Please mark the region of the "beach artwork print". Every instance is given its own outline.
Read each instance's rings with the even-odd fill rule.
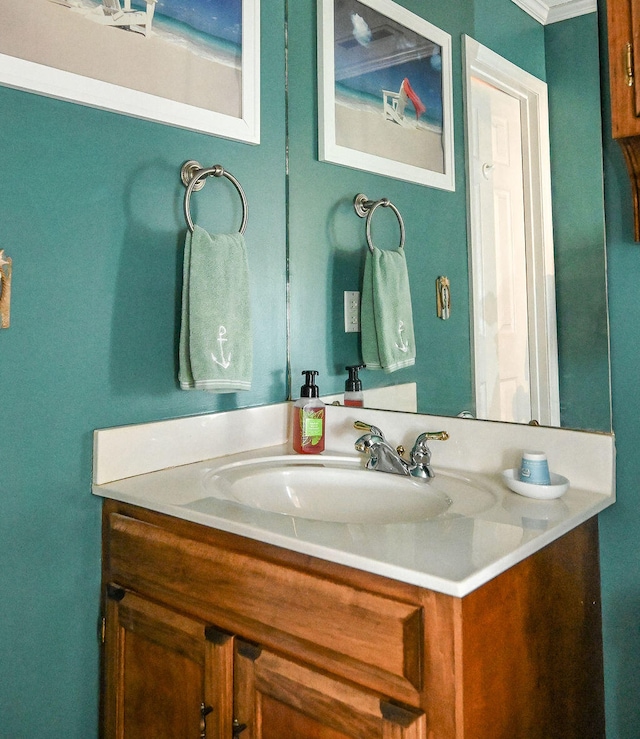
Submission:
[[[259,142],[259,0],[0,0],[0,83],[57,97],[183,127],[255,143]]]
[[[450,36],[421,18],[390,0],[319,0],[319,62],[320,116],[319,149],[320,159],[444,189],[454,190]]]

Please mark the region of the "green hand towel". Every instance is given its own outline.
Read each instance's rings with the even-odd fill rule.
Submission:
[[[247,255],[244,237],[240,233],[212,235],[196,225],[193,234],[188,233],[185,241],[181,329],[179,349],[179,381],[182,389],[200,389],[224,393],[251,389],[252,365],[252,343]]]
[[[409,281],[404,249],[382,251],[374,247],[372,251],[367,249],[361,301],[361,338],[363,363],[370,369],[381,369],[389,373],[414,364],[416,355]]]

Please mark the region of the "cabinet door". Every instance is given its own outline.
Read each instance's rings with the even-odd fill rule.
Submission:
[[[631,25],[629,31],[629,42],[631,45],[629,63],[631,67],[628,71],[632,76],[633,81],[634,111],[636,117],[640,116],[640,0],[628,0],[630,8]]]
[[[421,739],[426,736],[425,715],[416,709],[388,702],[376,695],[351,684],[341,682],[309,667],[292,662],[248,643],[236,639],[235,674],[235,714],[242,730],[242,739],[352,739]]]
[[[613,137],[617,139],[640,135],[640,0],[607,0],[607,18],[608,30],[612,128]]]
[[[630,177],[634,215],[634,239],[640,242],[640,0],[607,0],[607,12],[612,132],[613,138],[619,140]]]
[[[107,600],[104,663],[105,668],[103,710],[104,736],[109,739],[227,739],[231,736],[233,661],[233,638],[198,621],[184,616],[118,588],[110,588]]]

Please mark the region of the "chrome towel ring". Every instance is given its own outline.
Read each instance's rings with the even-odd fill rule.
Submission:
[[[354,209],[357,215],[362,218],[366,217],[366,237],[369,250],[373,253],[374,247],[371,236],[371,219],[375,211],[379,206],[388,207],[394,212],[398,220],[400,229],[400,240],[399,249],[403,249],[405,242],[405,229],[403,220],[398,208],[385,197],[376,201],[369,200],[366,195],[359,193],[354,199]]]
[[[221,166],[217,164],[210,168],[203,168],[196,160],[191,160],[184,163],[181,169],[181,179],[183,183],[187,188],[184,203],[184,212],[186,221],[190,231],[193,233],[194,229],[194,224],[190,212],[190,199],[193,191],[202,189],[208,176],[223,177],[227,178],[236,188],[240,196],[242,203],[243,213],[242,220],[239,232],[244,235],[248,217],[248,205],[245,193],[238,180]]]

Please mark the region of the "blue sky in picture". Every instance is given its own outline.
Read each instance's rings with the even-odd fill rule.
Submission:
[[[404,78],[408,79],[414,91],[427,109],[422,118],[441,127],[443,121],[442,84],[442,64],[441,47],[431,43],[423,36],[356,0],[336,1],[334,15],[335,41],[336,93],[345,92],[352,98],[356,94],[363,102],[382,101],[382,90],[398,91]]]

